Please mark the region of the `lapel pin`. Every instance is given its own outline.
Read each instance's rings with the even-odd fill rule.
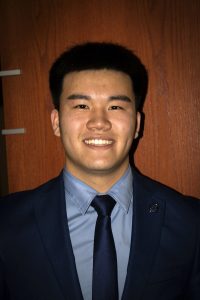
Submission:
[[[149,213],[153,213],[158,212],[159,208],[159,207],[158,203],[156,203],[152,204],[149,208]]]

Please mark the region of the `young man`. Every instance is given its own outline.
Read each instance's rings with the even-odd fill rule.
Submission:
[[[61,137],[66,157],[65,167],[60,176],[34,190],[11,195],[2,200],[0,206],[0,299],[31,300],[55,300],[61,299],[110,300],[124,299],[145,300],[200,299],[200,240],[199,201],[181,195],[162,185],[143,176],[129,166],[129,153],[134,139],[138,137],[140,128],[140,111],[147,88],[147,72],[141,62],[132,52],[121,46],[107,43],[89,43],[76,46],[62,54],[53,65],[50,72],[50,87],[55,107],[51,115],[52,127],[56,136]]]

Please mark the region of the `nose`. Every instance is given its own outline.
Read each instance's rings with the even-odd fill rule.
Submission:
[[[86,125],[87,127],[87,129],[94,131],[107,131],[111,129],[112,125],[109,119],[108,118],[107,113],[103,110],[99,111],[95,110],[97,111],[92,111],[88,121]]]

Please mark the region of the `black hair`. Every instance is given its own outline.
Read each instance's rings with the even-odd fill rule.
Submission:
[[[147,70],[138,57],[130,50],[120,45],[111,43],[99,42],[90,42],[74,46],[60,55],[51,67],[49,75],[49,84],[55,108],[59,110],[60,96],[62,92],[63,82],[64,76],[73,71],[94,70],[98,70],[105,69],[119,71],[123,72],[130,76],[132,83],[135,96],[135,104],[137,110],[141,109],[147,92],[148,80]]]

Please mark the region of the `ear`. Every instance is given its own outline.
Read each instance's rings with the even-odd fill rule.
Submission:
[[[54,109],[53,111],[52,109],[51,116],[51,122],[54,134],[56,136],[60,137],[60,133],[59,118],[59,114],[58,110]]]
[[[140,112],[137,112],[136,119],[136,126],[134,139],[137,139],[139,136],[140,126],[141,120],[141,116]]]

